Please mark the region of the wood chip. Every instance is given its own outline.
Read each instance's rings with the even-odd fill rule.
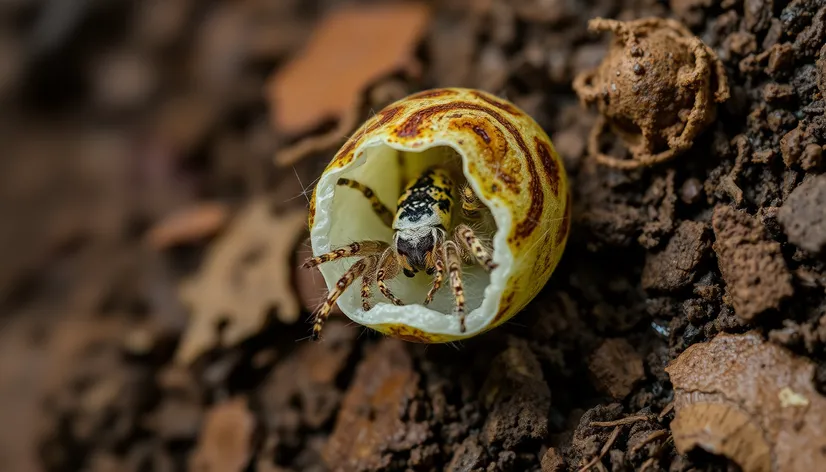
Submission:
[[[273,76],[268,87],[269,99],[273,106],[271,119],[277,130],[289,134],[305,132],[329,119],[337,119],[356,106],[365,87],[381,77],[411,65],[416,45],[428,22],[430,13],[428,7],[422,3],[409,2],[400,4],[355,6],[345,7],[330,15],[319,24],[305,50]]]

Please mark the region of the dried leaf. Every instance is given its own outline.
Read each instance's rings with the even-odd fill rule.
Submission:
[[[279,319],[286,323],[296,322],[300,313],[300,305],[291,286],[292,269],[290,262],[296,244],[306,225],[306,210],[299,210],[280,216],[271,214],[268,202],[264,198],[250,203],[223,237],[214,244],[199,273],[181,286],[180,295],[184,303],[192,307],[191,319],[177,352],[178,361],[189,363],[217,341],[218,326],[223,320],[228,322],[222,333],[221,341],[226,345],[231,345],[258,332],[262,326],[270,309],[275,308]]]
[[[203,429],[189,465],[190,472],[225,472],[242,471],[246,467],[250,460],[252,452],[252,439],[255,429],[255,418],[248,408],[246,398],[240,397],[215,406],[207,413]]]
[[[357,106],[361,92],[370,82],[411,64],[415,46],[429,20],[429,10],[424,3],[401,3],[403,4],[355,6],[343,8],[323,20],[315,31],[306,49],[294,60],[283,68],[273,77],[269,86],[269,98],[273,104],[272,121],[279,130],[286,133],[299,133],[318,125],[324,120],[337,118]]]
[[[216,202],[204,202],[171,214],[164,218],[151,228],[146,236],[147,241],[152,248],[159,250],[165,249],[178,244],[195,241],[213,235],[224,226],[229,215],[226,205]]]
[[[738,464],[744,472],[771,471],[817,471],[826,460],[826,399],[815,390],[812,381],[815,365],[807,359],[795,356],[781,347],[763,340],[757,333],[742,335],[720,334],[710,342],[692,345],[666,369],[675,388],[675,418],[671,425],[675,445],[682,454],[695,447],[727,456]]]

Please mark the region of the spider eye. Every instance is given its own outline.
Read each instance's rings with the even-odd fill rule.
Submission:
[[[403,271],[404,275],[410,278],[414,277],[415,276],[415,272],[405,268]]]

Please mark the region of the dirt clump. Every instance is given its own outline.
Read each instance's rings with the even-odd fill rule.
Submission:
[[[819,254],[826,246],[826,195],[826,175],[821,175],[806,180],[794,190],[779,211],[778,219],[782,224],[790,242],[813,254]]]
[[[716,118],[716,105],[730,97],[728,81],[722,64],[713,51],[678,21],[658,18],[648,18],[627,22],[599,18],[589,21],[589,29],[596,31],[611,31],[616,35],[608,54],[599,67],[578,75],[574,82],[574,89],[584,104],[596,104],[600,115],[591,133],[588,149],[590,154],[604,164],[621,168],[634,168],[666,161],[690,148],[697,137]],[[601,137],[608,126],[621,139],[632,155],[632,160],[615,158],[601,151]]]
[[[768,310],[779,308],[782,300],[792,295],[794,291],[791,282],[791,275],[782,256],[779,244],[769,238],[760,222],[746,213],[726,205],[722,205],[715,208],[712,223],[716,240],[713,246],[718,258],[719,267],[736,314],[744,320],[751,320],[756,316]]]
[[[699,222],[684,220],[677,228],[671,238],[662,250],[648,254],[643,270],[641,282],[644,289],[657,291],[668,292],[679,290],[691,283],[696,275],[698,267],[705,257],[710,247],[708,224]]]
[[[589,359],[588,366],[593,381],[598,390],[618,400],[626,397],[632,390],[636,382],[644,379],[644,370],[643,361],[632,345],[624,339],[609,339],[604,341]]]

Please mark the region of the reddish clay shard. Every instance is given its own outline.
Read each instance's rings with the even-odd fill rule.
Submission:
[[[713,51],[679,22],[670,19],[650,18],[627,22],[598,18],[589,21],[589,28],[594,31],[612,31],[616,36],[609,53],[598,68],[581,74],[574,80],[574,89],[584,105],[596,104],[600,115],[591,132],[588,145],[589,153],[601,163],[612,167],[630,169],[664,162],[689,149],[698,135],[716,118],[716,104],[725,101],[729,96],[729,88],[722,63]],[[600,138],[608,128],[624,142],[633,157],[629,160],[610,156],[600,151]]]

